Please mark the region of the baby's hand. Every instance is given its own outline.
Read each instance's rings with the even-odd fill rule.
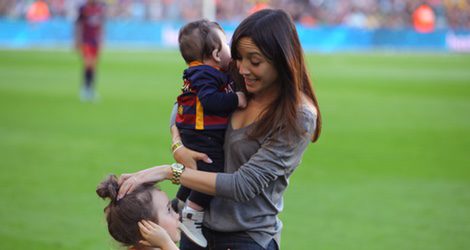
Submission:
[[[243,92],[239,91],[240,92],[236,92],[236,93],[238,97],[238,107],[241,108],[245,108],[247,106],[247,102],[245,94]]]
[[[162,249],[177,249],[175,245],[168,234],[163,228],[151,221],[147,220],[141,220],[138,224],[140,232],[144,239],[144,240],[139,242],[142,244],[148,246],[154,247],[158,247]]]

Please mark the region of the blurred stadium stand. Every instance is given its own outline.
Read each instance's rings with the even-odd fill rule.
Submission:
[[[386,49],[438,51],[470,51],[470,0],[285,0],[106,0],[108,20],[106,27],[106,46],[137,48],[148,47],[175,47],[178,29],[183,23],[211,15],[205,12],[204,3],[211,2],[214,10],[213,16],[222,24],[229,34],[233,31],[239,22],[252,12],[266,7],[279,8],[286,10],[298,24],[299,34],[305,49],[310,50],[322,51]],[[0,0],[0,46],[13,48],[36,47],[55,47],[72,46],[73,23],[76,17],[78,7],[84,0]],[[31,18],[33,5],[43,1],[48,6],[48,11],[40,10],[37,19]]]

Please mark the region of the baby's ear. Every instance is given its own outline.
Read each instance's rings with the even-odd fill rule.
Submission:
[[[216,49],[215,48],[212,52],[212,58],[218,63],[222,62],[221,61],[220,52],[219,54],[220,50]]]

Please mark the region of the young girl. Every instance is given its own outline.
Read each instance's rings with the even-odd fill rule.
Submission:
[[[118,191],[118,183],[115,175],[111,175],[101,182],[96,191],[99,196],[104,199],[109,199],[110,203],[104,208],[109,232],[114,239],[126,246],[131,250],[144,250],[151,249],[174,250],[178,249],[174,242],[180,241],[179,220],[179,215],[171,209],[169,200],[167,196],[164,192],[152,185],[143,185],[138,188],[131,194],[118,201],[116,199]]]

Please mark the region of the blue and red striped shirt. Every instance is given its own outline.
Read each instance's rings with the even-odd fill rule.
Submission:
[[[80,7],[78,15],[77,23],[81,24],[82,30],[81,38],[84,43],[89,45],[98,47],[100,42],[101,37],[104,23],[105,19],[105,5],[97,1],[95,2],[88,2]]]
[[[183,77],[183,84],[182,93],[177,97],[178,107],[178,112],[176,118],[176,126],[180,128],[198,130],[215,130],[226,129],[231,114],[238,106],[238,98],[236,94],[233,90],[233,84],[229,76],[225,73],[213,67],[197,62],[192,62],[184,72]]]

